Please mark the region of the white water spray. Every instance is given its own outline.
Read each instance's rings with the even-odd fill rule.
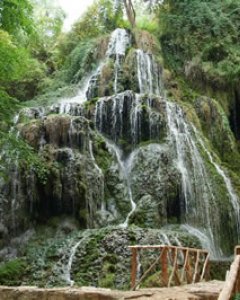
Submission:
[[[122,228],[127,228],[128,226],[129,220],[136,208],[136,204],[133,199],[132,191],[131,186],[130,172],[131,172],[132,161],[134,157],[134,151],[127,160],[123,160],[122,157],[122,152],[120,148],[118,147],[113,143],[106,139],[105,140],[106,144],[110,152],[111,153],[116,156],[119,166],[123,176],[124,176],[124,180],[127,188],[127,191],[131,206],[131,210],[128,214],[125,220],[122,224],[118,226]]]

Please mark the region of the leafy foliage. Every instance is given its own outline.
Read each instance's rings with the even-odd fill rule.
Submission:
[[[34,27],[33,22],[31,18],[33,9],[32,5],[29,0],[23,0],[19,1],[15,0],[1,0],[0,3],[0,24],[2,29],[10,33],[10,34],[17,35],[18,32],[22,30],[28,34],[32,32]]]
[[[20,107],[19,102],[15,99],[9,96],[4,90],[0,89],[0,100],[1,98],[0,105],[0,120],[2,121],[4,120],[9,122],[10,121],[12,116],[16,110]]]
[[[74,49],[69,56],[64,67],[66,71],[65,73],[67,82],[68,81],[72,81],[77,82],[81,79],[85,72],[90,70],[92,69],[94,65],[94,61],[93,57],[95,42],[94,44],[94,40],[89,40],[84,42],[80,42]]]
[[[165,0],[163,5],[159,8],[159,20],[162,32],[161,40],[164,47],[166,57],[170,65],[176,70],[180,70],[185,66],[185,62],[189,62],[193,66],[198,68],[204,76],[221,80],[227,80],[228,82],[237,81],[240,74],[240,50],[238,45],[240,36],[240,13],[238,0],[223,0],[225,1],[211,0],[198,1],[196,0]]]
[[[17,80],[21,78],[26,74],[27,68],[27,61],[29,57],[26,51],[22,48],[17,48],[17,47],[13,42],[10,36],[7,32],[0,30],[0,82],[1,86],[12,81]]]
[[[24,169],[29,170],[33,170],[36,174],[40,181],[45,185],[49,172],[48,168],[44,160],[40,157],[38,155],[31,146],[28,145],[25,141],[18,137],[17,137],[15,133],[11,132],[5,133],[7,132],[0,131],[0,147],[2,151],[0,155],[0,175],[6,175],[9,165],[16,161],[17,158],[20,167],[24,167]]]
[[[48,70],[51,74],[55,69],[54,59],[53,58],[58,39],[61,34],[64,19],[65,15],[62,9],[52,1],[48,0],[42,1],[36,0],[32,0],[34,4],[34,11],[35,27],[35,31],[34,35],[30,37],[29,42],[29,47],[33,55],[41,61],[47,64]]]
[[[58,67],[65,63],[66,58],[74,49],[76,47],[82,42],[88,41],[106,34],[118,27],[128,27],[129,25],[123,18],[123,11],[121,6],[114,9],[114,1],[110,0],[96,0],[88,9],[82,17],[73,26],[72,30],[68,33],[61,36],[58,42],[58,46],[55,53],[55,59],[58,63]]]
[[[22,100],[33,97],[35,94],[37,89],[38,83],[44,75],[44,68],[36,59],[32,58],[29,52],[26,48],[20,46],[18,47],[11,37],[7,32],[0,30],[0,86],[6,90],[11,96],[16,97]]]
[[[233,300],[239,300],[240,298],[240,293],[237,293],[233,298]]]
[[[0,284],[5,285],[13,285],[20,284],[21,282],[21,278],[24,274],[26,272],[26,268],[27,266],[25,261],[21,259],[14,259],[16,260],[12,260],[0,266]]]

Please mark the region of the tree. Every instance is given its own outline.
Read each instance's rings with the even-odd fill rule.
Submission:
[[[133,0],[123,0],[123,1],[125,8],[128,19],[133,29],[136,25],[136,15],[132,1]]]
[[[227,84],[233,85],[234,82],[238,83],[240,74],[240,52],[239,45],[240,19],[239,0],[206,0],[202,1],[196,0],[165,0],[158,12],[158,17],[161,29],[161,39],[163,52],[165,53],[165,61],[176,70],[180,71],[184,70],[187,75],[191,78],[195,77],[202,81],[214,83],[215,87],[217,85],[222,87]]]
[[[33,8],[33,7],[29,0],[23,0],[19,1],[13,0],[0,0],[0,23],[1,29],[6,31],[11,34],[16,36],[17,35],[19,31],[23,31],[28,34],[29,34],[34,30],[33,25],[34,23],[32,18]]]
[[[11,37],[6,31],[0,30],[0,86],[5,86],[10,82],[16,80],[18,80],[23,77],[26,72],[27,68],[27,63],[26,63],[29,57],[27,52],[23,49],[17,48],[15,44],[13,42]]]
[[[64,19],[65,15],[63,11],[54,1],[44,0],[32,0],[33,6],[34,4],[34,9],[35,31],[34,35],[30,37],[29,42],[29,47],[32,53],[36,58],[42,62],[50,64],[49,68],[54,70],[54,66],[50,63],[51,59],[50,58],[55,47],[56,47],[57,41],[61,33]]]

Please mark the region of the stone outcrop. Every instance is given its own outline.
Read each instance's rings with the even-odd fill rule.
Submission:
[[[124,300],[136,299],[142,300],[146,299],[159,300],[167,300],[171,299],[178,300],[217,300],[224,282],[216,281],[214,282],[204,283],[181,287],[165,289],[144,289],[133,292],[127,292],[113,291],[106,289],[86,288],[82,287],[77,289],[73,288],[51,289],[40,289],[32,287],[20,287],[18,288],[0,287],[0,296],[2,300],[35,300],[39,299],[46,300],[86,300],[84,299],[93,300]]]

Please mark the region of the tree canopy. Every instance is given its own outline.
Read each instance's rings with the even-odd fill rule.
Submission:
[[[202,1],[194,0],[165,0],[158,11],[159,19],[161,26],[161,39],[168,62],[175,69],[182,68],[187,63],[193,65],[208,77],[230,82],[239,80],[240,70],[240,50],[239,46],[240,34],[240,12],[238,0],[227,0],[223,1],[213,0],[206,0]]]

